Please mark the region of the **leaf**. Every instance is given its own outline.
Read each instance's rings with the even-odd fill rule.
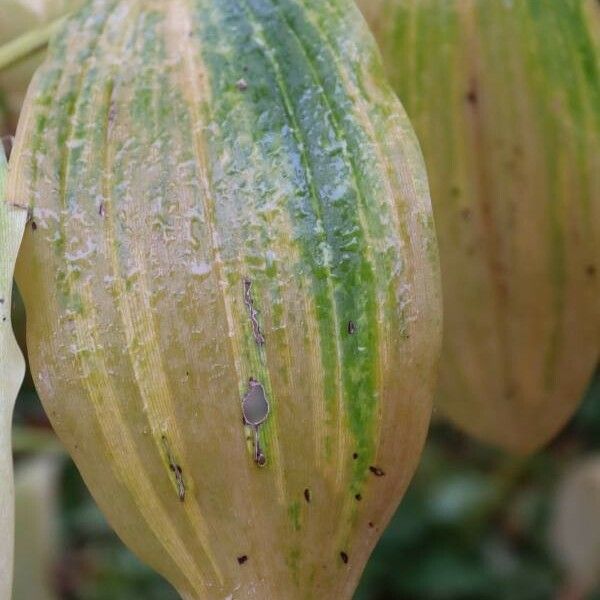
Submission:
[[[9,598],[12,580],[14,525],[14,491],[12,474],[11,429],[12,412],[17,394],[25,375],[25,361],[13,334],[10,317],[13,275],[17,254],[23,234],[27,212],[19,208],[9,206],[5,201],[6,161],[3,152],[0,152],[0,483],[0,560],[0,598]]]
[[[29,89],[11,162],[9,200],[31,201],[35,218],[25,236],[16,277],[26,307],[28,352],[34,382],[50,419],[110,523],[139,557],[166,577],[185,598],[349,598],[375,542],[397,506],[419,458],[429,419],[441,331],[438,259],[425,170],[414,133],[382,75],[371,37],[350,1],[347,13],[319,0],[199,0],[167,3],[96,0],[68,20]]]

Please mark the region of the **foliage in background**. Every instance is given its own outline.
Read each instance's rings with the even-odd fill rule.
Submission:
[[[0,0],[0,46],[35,28],[43,26],[81,5],[83,0]],[[0,135],[11,134],[15,131],[19,111],[29,83],[34,71],[42,60],[43,52],[37,52],[12,67],[0,73]]]
[[[15,547],[14,597],[35,600],[58,600],[52,577],[56,556],[60,551],[60,539],[58,535],[58,500],[59,478],[63,461],[63,454],[49,453],[39,453],[21,462],[15,476],[15,528],[16,532]]]
[[[427,167],[439,243],[444,297],[444,343],[436,405],[449,419],[479,439],[519,454],[532,453],[553,438],[573,415],[600,359],[600,276],[600,43],[600,4],[595,0],[360,0],[379,43],[390,82],[403,103],[421,143]]]

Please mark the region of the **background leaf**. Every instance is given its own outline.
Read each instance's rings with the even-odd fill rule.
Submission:
[[[3,150],[0,148],[0,483],[0,559],[0,598],[9,598],[12,578],[14,527],[14,494],[12,474],[11,435],[11,421],[15,399],[24,377],[25,363],[13,333],[10,318],[13,275],[15,263],[26,220],[26,211],[8,205],[5,200],[6,162]]]

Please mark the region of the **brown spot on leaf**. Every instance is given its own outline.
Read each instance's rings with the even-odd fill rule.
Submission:
[[[361,494],[357,494],[356,493],[355,498],[357,501],[361,501],[362,500],[362,496]]]
[[[311,499],[311,494],[309,489],[307,487],[304,491],[304,497],[307,503],[310,503]]]
[[[369,466],[369,471],[377,477],[381,477],[385,476],[385,472],[380,468],[375,466]]]
[[[475,84],[472,85],[472,86],[467,92],[465,96],[466,101],[473,106],[476,106],[478,102],[478,95]]]
[[[185,501],[186,489],[185,482],[183,476],[183,472],[181,467],[175,460],[171,451],[167,438],[163,434],[162,440],[169,465],[169,469],[173,472],[178,496],[181,502]]]
[[[347,564],[349,560],[348,554],[346,552],[342,551],[341,553],[340,551],[340,556],[345,565],[346,564]]]
[[[586,272],[587,276],[591,278],[595,277],[597,273],[597,269],[595,265],[591,264],[593,265],[588,265],[586,268]]]
[[[242,565],[247,562],[248,558],[248,556],[246,555],[242,555],[238,557],[237,556],[237,560],[240,565]]]
[[[348,323],[347,330],[349,335],[353,335],[356,331],[356,329],[357,329],[355,324],[353,321],[349,321]]]

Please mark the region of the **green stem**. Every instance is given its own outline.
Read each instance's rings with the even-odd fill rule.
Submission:
[[[42,27],[31,30],[0,47],[0,71],[5,69],[41,50],[46,47],[52,37],[60,27],[64,21],[66,17],[63,16]]]

